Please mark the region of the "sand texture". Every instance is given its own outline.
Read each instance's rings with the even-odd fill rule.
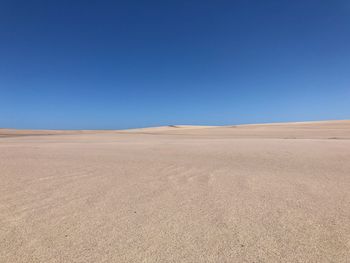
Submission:
[[[326,122],[291,123],[213,127],[175,126],[119,131],[23,131],[0,129],[0,263],[36,262],[217,262],[350,262],[350,121],[330,121]]]

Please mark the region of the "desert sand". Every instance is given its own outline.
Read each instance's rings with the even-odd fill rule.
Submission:
[[[350,262],[350,121],[329,121],[325,122],[290,123],[228,126],[220,127],[173,126],[119,131],[40,131],[0,129],[0,262],[181,262]]]

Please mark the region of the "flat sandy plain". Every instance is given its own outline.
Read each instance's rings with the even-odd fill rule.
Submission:
[[[240,262],[350,262],[350,120],[321,122],[249,125],[217,127],[175,126],[119,131],[22,131],[0,128],[0,262],[12,263],[25,262]]]

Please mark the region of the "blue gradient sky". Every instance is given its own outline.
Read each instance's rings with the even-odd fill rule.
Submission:
[[[337,119],[350,119],[350,2],[346,0],[313,1],[309,0],[242,1],[77,1],[30,1],[2,0],[0,4],[0,127],[63,129],[110,129],[177,124],[199,124],[218,125],[248,123]]]

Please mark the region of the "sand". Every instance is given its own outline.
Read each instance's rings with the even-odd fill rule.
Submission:
[[[350,262],[350,121],[331,121],[327,122],[250,125],[218,127],[172,126],[124,131],[32,131],[0,130],[0,230],[0,262],[247,262]]]

